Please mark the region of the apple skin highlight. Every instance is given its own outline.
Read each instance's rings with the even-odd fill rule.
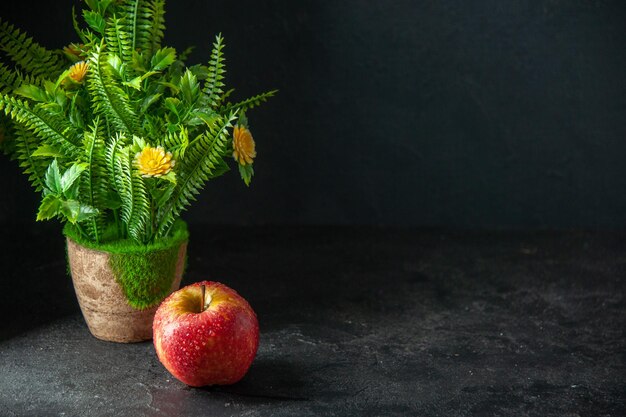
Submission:
[[[154,346],[159,360],[173,376],[189,386],[198,387],[210,385],[226,385],[236,383],[246,374],[257,352],[259,341],[259,329],[256,315],[246,300],[235,291],[219,282],[204,281],[182,288],[165,299],[156,312],[153,325]],[[205,305],[203,306],[202,286],[205,287]]]

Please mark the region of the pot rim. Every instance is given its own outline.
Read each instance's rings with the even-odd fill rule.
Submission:
[[[173,232],[171,236],[160,239],[152,243],[146,245],[137,243],[129,239],[105,242],[100,244],[79,239],[73,232],[69,223],[64,226],[63,230],[63,234],[68,241],[70,241],[76,245],[92,251],[108,254],[134,255],[151,253],[173,249],[189,242],[189,233],[187,223],[180,219],[178,219],[172,228]]]

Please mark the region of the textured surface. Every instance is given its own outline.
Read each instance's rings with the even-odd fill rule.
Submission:
[[[189,267],[184,283],[207,279],[224,281],[249,300],[259,316],[261,335],[259,354],[248,375],[235,386],[192,390],[172,378],[161,366],[150,343],[127,345],[112,344],[93,339],[80,316],[63,260],[63,239],[55,228],[39,228],[21,233],[15,248],[5,242],[17,229],[4,227],[0,258],[3,268],[0,307],[0,415],[5,416],[268,416],[351,415],[430,416],[626,416],[624,282],[626,274],[626,235],[587,233],[478,233],[466,234],[370,228],[202,228],[192,224]]]
[[[93,335],[102,340],[121,342],[133,342],[150,340],[152,336],[152,322],[158,305],[145,309],[137,309],[128,304],[127,299],[122,287],[116,280],[116,275],[110,264],[110,253],[94,250],[81,246],[68,238],[67,243],[68,260],[72,274],[73,284],[82,313]],[[185,242],[174,248],[175,262],[170,280],[170,292],[179,288],[185,264],[187,243]],[[152,264],[154,269],[160,266]]]
[[[237,88],[235,97],[244,97],[263,89],[280,88],[279,96],[247,115],[258,147],[252,188],[244,187],[235,170],[212,184],[188,213],[189,221],[216,223],[364,223],[475,228],[522,227],[551,228],[626,228],[626,93],[626,2],[619,0],[243,0],[167,0],[166,43],[181,48],[196,44],[191,62],[208,62],[211,38],[218,32],[225,34],[229,84]],[[32,1],[0,1],[0,16],[18,24],[48,46],[63,46],[73,39],[70,9],[78,0],[59,0],[34,7]],[[0,220],[33,217],[35,201],[14,164],[0,164],[6,201],[0,208]]]

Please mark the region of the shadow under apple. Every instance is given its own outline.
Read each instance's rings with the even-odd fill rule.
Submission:
[[[306,401],[310,399],[304,394],[312,391],[306,387],[304,380],[306,369],[298,369],[296,364],[284,360],[268,358],[257,358],[244,378],[238,383],[228,386],[211,386],[199,388],[188,388],[188,389],[220,394],[225,394],[235,397],[238,402],[252,402],[257,403],[291,401]]]

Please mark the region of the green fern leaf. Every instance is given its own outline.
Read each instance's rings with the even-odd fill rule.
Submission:
[[[151,71],[160,71],[165,69],[175,62],[176,58],[176,50],[173,48],[168,47],[157,50],[151,59]]]
[[[13,135],[15,148],[14,153],[23,172],[27,175],[30,182],[37,192],[42,192],[45,182],[45,174],[50,160],[45,160],[41,158],[34,157],[33,154],[39,146],[41,142],[34,134],[23,127],[16,124],[13,128]]]
[[[165,149],[173,154],[173,159],[176,161],[183,159],[185,155],[185,152],[189,144],[189,136],[187,128],[183,128],[177,132],[170,132],[165,135],[165,140],[160,144]]]
[[[122,19],[113,16],[108,19],[105,32],[105,40],[107,45],[107,49],[121,58],[123,62],[127,63],[132,61],[133,50],[132,39],[132,35],[126,31],[126,28]]]
[[[11,69],[0,62],[0,94],[7,94],[12,92],[23,84],[27,84],[41,86],[43,83],[43,78],[29,75],[25,75],[20,71],[16,69]]]
[[[115,191],[119,194],[121,192],[117,189],[116,172],[116,161],[115,159],[119,151],[128,144],[129,140],[125,135],[118,133],[110,138],[105,144],[105,162],[106,168],[109,178],[109,184],[113,187]]]
[[[118,7],[119,12],[123,17],[123,21],[126,32],[130,35],[131,45],[133,51],[137,50],[150,52],[152,45],[151,37],[152,29],[152,23],[151,18],[153,14],[150,5],[144,0],[122,0]]]
[[[228,130],[236,119],[236,112],[231,112],[227,118],[218,117],[211,126],[208,126],[207,131],[194,140],[186,149],[185,155],[177,169],[177,183],[169,202],[161,213],[157,237],[162,237],[166,236],[172,224],[183,210],[192,202],[208,180],[222,174],[224,165],[223,157],[226,155],[229,138]]]
[[[103,127],[98,117],[93,121],[93,126],[84,134],[83,145],[85,153],[83,159],[87,166],[86,170],[83,174],[84,178],[81,182],[81,197],[84,197],[87,204],[92,207],[105,207],[108,194],[108,180],[105,156],[105,143],[102,130]],[[99,242],[103,232],[105,220],[104,214],[101,209],[99,214],[91,219],[87,226],[87,232],[94,241]]]
[[[6,94],[11,92],[15,89],[19,87],[22,81],[20,74],[16,71],[11,69],[4,65],[5,64],[0,63],[0,94]]]
[[[35,42],[23,32],[6,22],[0,21],[0,48],[9,58],[30,75],[36,77],[44,76],[47,78],[54,78],[64,70],[66,65],[60,53],[51,51],[44,48]]]
[[[112,123],[117,130],[131,134],[138,133],[139,122],[135,113],[131,105],[127,94],[116,82],[113,78],[109,64],[107,62],[107,58],[101,47],[97,46],[90,58],[90,76],[88,79],[88,88],[93,98],[95,106],[96,113],[104,116]]]
[[[152,0],[148,5],[151,14],[150,25],[148,32],[147,46],[145,45],[147,54],[149,55],[161,48],[161,44],[164,36],[165,24],[165,0]]]
[[[79,155],[80,151],[78,144],[78,136],[72,125],[66,119],[59,115],[45,110],[38,106],[31,108],[28,103],[19,99],[6,95],[0,95],[0,110],[27,129],[33,132],[44,141],[51,145],[58,147],[70,159]]]
[[[122,204],[121,208],[122,220],[126,225],[130,236],[137,241],[145,243],[147,239],[146,232],[146,228],[150,219],[150,204],[149,195],[143,179],[132,167],[132,161],[134,157],[131,152],[130,147],[124,147],[115,157],[116,179],[116,183]]]
[[[150,223],[151,207],[151,203],[150,196],[147,190],[144,178],[136,172],[131,177],[133,192],[133,211],[128,225],[130,237],[131,236],[139,242],[147,243],[149,239],[147,232]]]
[[[255,107],[259,106],[270,98],[276,95],[279,90],[273,90],[252,97],[234,104],[230,103],[220,109],[221,112],[224,113],[235,110],[242,112],[244,112]]]
[[[223,53],[224,44],[223,42],[223,38],[220,33],[216,38],[213,48],[208,68],[208,72],[203,91],[207,104],[215,108],[219,106],[220,98],[224,92],[225,85],[223,81],[225,77],[225,59]]]

